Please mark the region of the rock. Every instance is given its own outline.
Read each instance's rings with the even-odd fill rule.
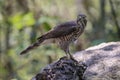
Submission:
[[[73,55],[75,59],[76,60],[71,60],[64,57],[57,61],[47,66],[42,70],[36,76],[31,79],[34,80],[120,80],[120,42],[111,42],[107,43],[103,43],[99,45],[92,47],[89,48],[82,51],[77,52]],[[86,68],[87,65],[87,70]]]
[[[87,68],[84,74],[84,80],[120,80],[120,42],[111,42],[107,43],[103,43],[99,45],[92,47],[91,47],[87,49],[76,53],[74,56],[75,57],[77,61],[81,61],[85,63],[87,66]]]
[[[33,76],[32,80],[82,80],[82,77],[84,72],[86,68],[86,66],[81,62],[76,62],[78,61],[71,59],[66,58],[68,57],[61,57],[63,58],[59,58],[61,59],[47,66],[42,70],[39,72],[41,73],[38,73],[34,78]]]

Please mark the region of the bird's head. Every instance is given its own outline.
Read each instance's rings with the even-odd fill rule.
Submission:
[[[86,27],[87,22],[86,17],[84,14],[79,14],[77,17],[77,24],[79,25],[84,24]]]

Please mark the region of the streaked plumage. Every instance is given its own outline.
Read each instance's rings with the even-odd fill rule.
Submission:
[[[69,49],[69,45],[72,41],[73,42],[78,39],[78,38],[82,33],[83,32],[85,27],[87,23],[87,21],[85,17],[87,16],[83,15],[81,15],[81,14],[77,16],[77,20],[76,21],[72,21],[68,22],[58,25],[48,32],[44,34],[40,37],[37,39],[37,41],[27,48],[20,53],[20,54],[24,54],[28,52],[36,47],[37,47],[44,41],[50,39],[54,39],[58,44],[62,50],[64,50],[68,57],[72,57],[70,54]]]

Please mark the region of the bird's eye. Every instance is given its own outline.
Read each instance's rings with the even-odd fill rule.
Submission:
[[[85,18],[86,16],[82,14],[77,15],[80,17],[78,18]]]

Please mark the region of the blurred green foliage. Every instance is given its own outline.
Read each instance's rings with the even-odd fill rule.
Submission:
[[[19,53],[28,46],[34,42],[35,42],[36,38],[40,36],[54,27],[58,24],[62,23],[67,21],[76,20],[76,18],[77,14],[82,13],[86,15],[87,15],[87,19],[88,21],[87,26],[84,32],[78,40],[74,45],[70,46],[71,50],[71,53],[74,53],[90,46],[96,45],[103,42],[114,41],[119,41],[120,39],[120,10],[120,1],[118,0],[62,0],[64,1],[58,0],[0,0],[0,80],[30,80],[34,75],[40,71],[40,69],[49,63],[56,60],[65,55],[63,51],[59,49],[57,45],[53,44],[49,44],[45,45],[45,44],[25,55],[20,55]]]
[[[29,13],[23,14],[18,13],[14,15],[9,17],[9,21],[13,26],[14,27],[18,29],[18,30],[23,28],[25,26],[33,26],[31,25],[35,24],[35,20],[32,13],[30,11]]]

